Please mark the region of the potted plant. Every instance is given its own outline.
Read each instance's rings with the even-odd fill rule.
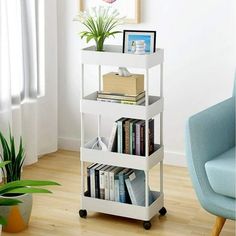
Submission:
[[[84,25],[86,29],[85,31],[80,32],[81,39],[86,37],[86,42],[88,43],[89,41],[93,39],[95,41],[96,45],[96,50],[99,51],[103,51],[104,49],[104,42],[107,38],[111,36],[116,36],[114,35],[122,32],[114,30],[117,26],[123,23],[124,17],[119,17],[120,15],[118,11],[116,10],[112,10],[110,6],[106,8],[101,6],[99,7],[94,7],[90,10],[88,12],[84,11],[85,12],[81,12],[76,16],[75,20],[78,21]]]
[[[0,157],[3,161],[0,166],[2,170],[4,183],[0,187],[0,222],[3,226],[3,231],[10,232],[19,232],[27,228],[29,221],[31,213],[32,207],[32,193],[51,193],[51,191],[39,187],[44,186],[55,185],[59,185],[58,183],[51,181],[29,180],[21,180],[21,169],[25,158],[25,154],[21,138],[18,152],[16,152],[14,138],[10,133],[10,140],[9,144],[0,131],[0,141],[2,148],[2,156],[0,153]],[[9,204],[1,205],[1,201],[3,203],[11,203]]]

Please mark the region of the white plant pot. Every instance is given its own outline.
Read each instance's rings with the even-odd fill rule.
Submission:
[[[23,202],[15,206],[0,206],[0,210],[1,214],[7,221],[7,225],[3,227],[3,231],[7,232],[14,233],[20,232],[27,228],[30,219],[32,207],[32,194],[25,194],[21,195],[12,197],[3,197],[6,198],[17,199]],[[2,195],[1,198],[3,198]]]

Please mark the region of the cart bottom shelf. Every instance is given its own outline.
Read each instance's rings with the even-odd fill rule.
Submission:
[[[161,209],[164,207],[164,197],[163,193],[152,191],[152,192],[156,199],[150,206],[146,207],[129,204],[122,203],[111,201],[82,196],[82,205],[82,209],[86,209],[88,211],[98,212],[113,215],[125,217],[139,220],[148,221],[152,219],[159,211]]]

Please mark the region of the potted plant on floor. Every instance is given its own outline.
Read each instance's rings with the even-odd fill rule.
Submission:
[[[21,180],[21,174],[22,166],[24,162],[25,158],[25,154],[21,138],[18,152],[16,152],[15,144],[14,139],[10,131],[10,137],[9,144],[1,132],[0,131],[0,141],[2,148],[2,156],[0,153],[0,157],[3,161],[0,166],[2,170],[4,183],[0,188],[0,202],[6,203],[13,203],[6,205],[0,205],[0,222],[3,226],[3,231],[10,232],[19,232],[24,230],[28,225],[31,213],[32,207],[32,193],[51,193],[51,191],[39,187],[44,186],[55,185],[59,185],[58,183],[51,181],[29,180]]]

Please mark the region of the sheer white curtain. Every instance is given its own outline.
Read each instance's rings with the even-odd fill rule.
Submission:
[[[38,107],[39,75],[38,38],[37,15],[37,0],[0,0],[0,51],[1,55],[0,60],[0,129],[8,138],[9,132],[9,124],[17,141],[21,135],[23,137],[23,141],[26,149],[26,159],[25,164],[31,164],[37,161],[38,157]]]

